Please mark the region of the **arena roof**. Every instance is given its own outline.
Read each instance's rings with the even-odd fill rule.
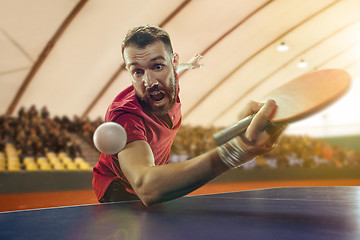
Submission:
[[[343,68],[353,76],[353,85],[348,94],[335,105],[311,118],[290,126],[288,132],[323,136],[328,135],[356,134],[360,133],[360,85],[360,0],[278,0],[274,1],[264,0],[140,0],[136,1],[128,0],[1,0],[0,5],[0,114],[14,115],[21,106],[29,107],[34,104],[39,107],[46,105],[52,115],[76,115],[93,119],[103,116],[108,105],[117,93],[130,84],[128,73],[124,69],[120,48],[120,43],[129,28],[142,24],[158,25],[166,29],[172,37],[173,46],[182,61],[188,60],[196,53],[202,54],[204,67],[181,74],[181,96],[183,107],[183,123],[192,125],[213,126],[226,126],[236,121],[238,112],[249,99],[257,100],[270,90],[304,73],[325,68]],[[289,46],[289,51],[280,52],[276,49],[282,42]],[[303,60],[308,65],[304,68],[297,67],[297,63]]]

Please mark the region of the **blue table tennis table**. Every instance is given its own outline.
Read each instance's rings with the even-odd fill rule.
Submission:
[[[309,240],[313,239],[340,240],[360,240],[360,187],[318,187],[300,188],[278,188],[186,197],[184,197],[148,208],[144,207],[140,201],[89,205],[7,212],[0,213],[0,239],[45,239],[49,240],[62,239],[111,239],[158,240],[169,239],[174,240],[207,239],[244,239]]]

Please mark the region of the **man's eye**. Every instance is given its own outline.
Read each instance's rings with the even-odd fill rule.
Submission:
[[[143,71],[139,69],[137,69],[133,71],[133,73],[135,76],[139,76],[143,74]]]
[[[154,66],[154,70],[162,70],[163,69],[163,65],[161,64],[157,64]]]

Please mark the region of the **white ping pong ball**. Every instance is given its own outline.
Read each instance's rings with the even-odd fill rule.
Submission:
[[[116,154],[120,152],[125,146],[127,142],[127,135],[125,130],[120,124],[113,122],[106,122],[102,124],[95,130],[93,137],[93,141],[95,146],[101,153],[110,154]]]

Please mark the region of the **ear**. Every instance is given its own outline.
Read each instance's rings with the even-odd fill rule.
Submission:
[[[177,70],[179,63],[179,55],[176,53],[174,53],[173,56],[173,63],[175,71]]]

